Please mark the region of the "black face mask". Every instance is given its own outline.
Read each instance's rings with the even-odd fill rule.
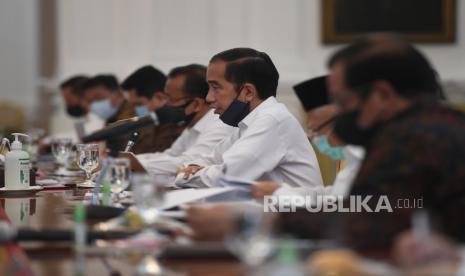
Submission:
[[[86,110],[79,105],[68,105],[66,108],[66,113],[72,117],[74,117],[78,118],[83,116],[87,114]]]
[[[185,116],[184,123],[187,126],[189,126],[197,114],[197,112],[194,112],[190,114]]]
[[[156,110],[156,113],[158,117],[160,124],[165,124],[172,123],[176,124],[180,126],[185,126],[190,124],[194,118],[196,114],[196,112],[186,115],[185,110],[187,106],[191,103],[192,103],[192,99],[191,101],[189,101],[185,104],[181,106],[165,106]]]
[[[344,113],[337,116],[334,122],[333,132],[339,139],[348,144],[361,146],[366,148],[369,147],[379,128],[378,124],[374,126],[364,129],[359,127],[358,123],[357,123],[360,111],[353,111]]]
[[[239,122],[241,122],[250,112],[250,103],[247,102],[247,103],[237,100],[242,90],[242,87],[234,100],[219,118],[226,124],[234,127],[238,127]]]

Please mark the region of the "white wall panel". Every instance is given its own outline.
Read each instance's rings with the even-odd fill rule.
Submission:
[[[35,103],[38,82],[38,65],[37,56],[38,52],[37,33],[37,18],[35,1],[26,1],[4,0],[0,2],[0,40],[1,44],[0,49],[0,100],[14,102],[26,108],[26,111],[31,111]]]
[[[286,103],[296,115],[301,116],[301,108],[291,89],[292,85],[309,77],[323,74],[327,71],[326,62],[329,56],[337,47],[324,45],[320,42],[321,35],[320,31],[321,11],[320,0],[139,0],[135,1],[121,0],[67,0],[59,1],[60,53],[60,78],[79,72],[97,73],[102,72],[115,72],[121,79],[138,66],[149,63],[153,64],[166,72],[175,66],[193,62],[206,64],[211,56],[219,51],[234,47],[244,46],[253,47],[268,52],[276,64],[281,75],[281,82],[279,88],[279,99]],[[462,1],[458,1],[457,43],[449,45],[423,45],[419,46],[431,59],[440,72],[444,79],[465,79],[465,59],[458,58],[465,53],[465,6]]]

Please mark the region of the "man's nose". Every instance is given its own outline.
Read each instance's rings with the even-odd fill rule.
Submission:
[[[205,99],[208,104],[212,104],[215,100],[215,99],[212,92],[209,90],[207,94],[206,99]]]

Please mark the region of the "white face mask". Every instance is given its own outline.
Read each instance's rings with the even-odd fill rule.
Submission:
[[[93,102],[90,106],[90,111],[97,115],[99,117],[104,120],[106,120],[113,116],[117,112],[117,108],[113,107],[111,103],[110,99],[104,99],[102,100]]]

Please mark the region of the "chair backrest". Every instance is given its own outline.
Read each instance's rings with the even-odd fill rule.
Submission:
[[[317,158],[319,164],[320,170],[322,176],[323,182],[325,186],[332,185],[333,182],[337,173],[341,168],[341,162],[332,160],[328,155],[323,154],[310,142],[313,148]]]
[[[0,101],[0,136],[4,136],[8,135],[13,132],[24,132],[26,128],[26,116],[23,108],[16,104],[10,102],[4,101]]]

